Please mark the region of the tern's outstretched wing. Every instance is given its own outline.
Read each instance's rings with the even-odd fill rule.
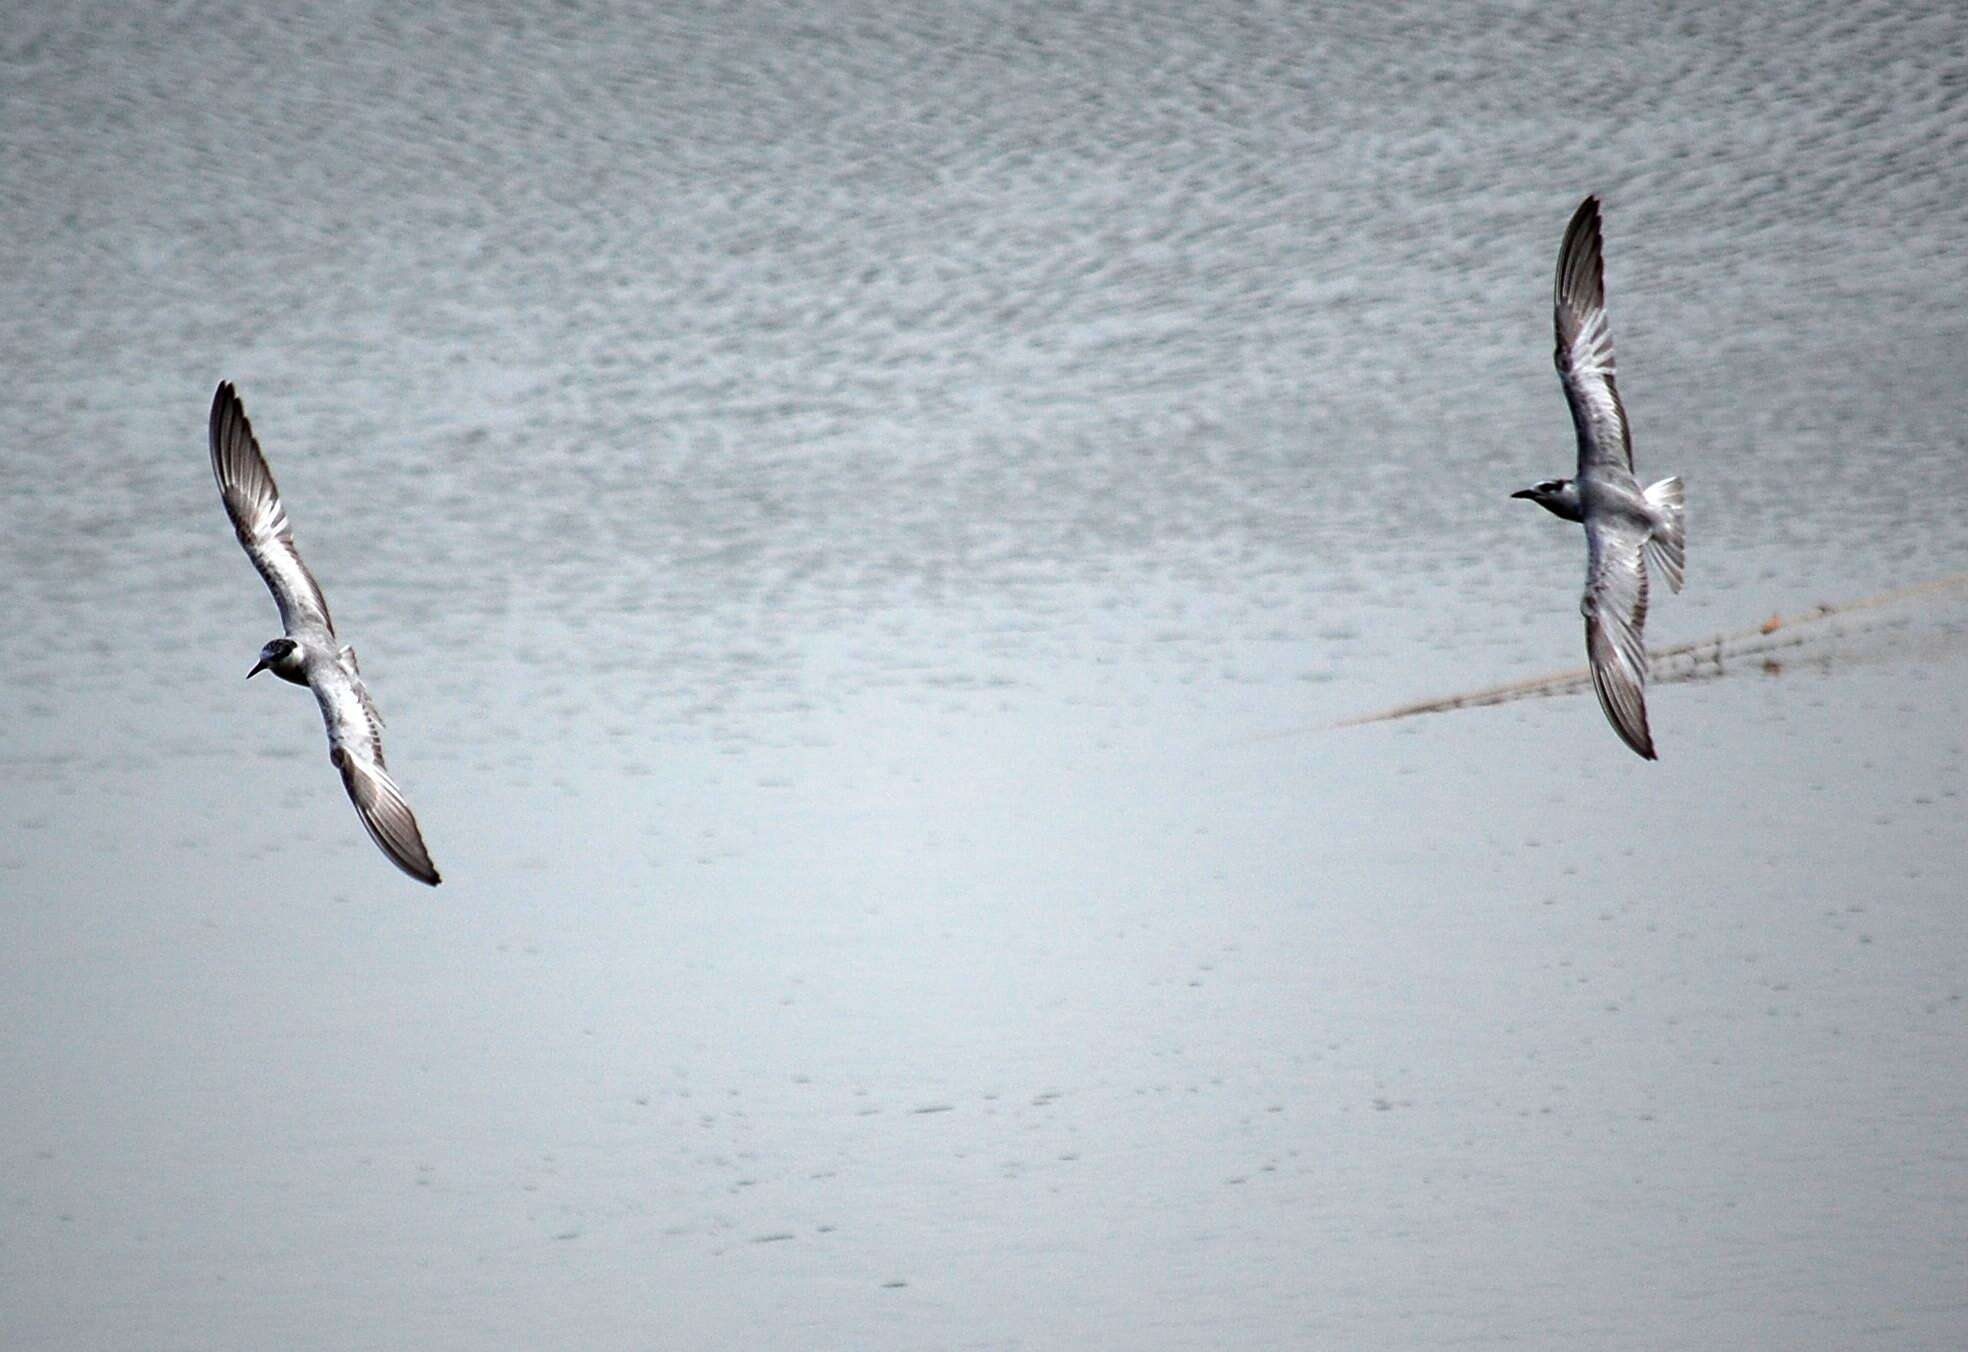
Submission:
[[[1585,527],[1588,545],[1588,571],[1580,608],[1585,620],[1587,650],[1594,687],[1607,718],[1626,744],[1644,759],[1656,759],[1645,708],[1644,693],[1648,665],[1643,636],[1648,600],[1648,583],[1643,556],[1644,534],[1588,517]]]
[[[313,628],[334,632],[326,603],[318,584],[296,551],[289,522],[274,482],[232,383],[222,381],[216,389],[210,416],[210,443],[213,471],[237,537],[274,596],[286,634]]]
[[[330,760],[340,771],[346,790],[371,838],[394,863],[412,877],[435,887],[441,879],[429,856],[414,815],[384,765],[379,720],[359,676],[340,664],[310,671],[310,682],[322,711],[330,745]]]
[[[1595,466],[1618,466],[1631,473],[1632,455],[1627,417],[1616,387],[1614,354],[1605,302],[1598,198],[1590,195],[1582,202],[1569,223],[1561,247],[1554,288],[1555,362],[1574,421],[1578,439],[1578,475],[1584,477]]]

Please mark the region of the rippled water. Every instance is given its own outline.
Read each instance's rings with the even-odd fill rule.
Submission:
[[[1604,195],[1612,317],[1641,473],[1688,479],[1690,587],[1656,602],[1649,637],[1674,644],[1964,568],[1962,429],[1968,409],[1968,35],[1956,14],[1868,3],[1742,13],[1630,4],[1580,25],[1544,6],[1015,5],[386,6],[308,17],[225,4],[29,10],[0,33],[0,515],[0,772],[0,1341],[11,1347],[1009,1346],[1960,1346],[1964,1336],[1962,749],[1968,605],[1937,593],[1796,662],[1653,691],[1659,766],[1632,759],[1585,695],[1333,732],[1350,714],[1578,664],[1579,539],[1507,492],[1569,466],[1570,429],[1550,366],[1549,275],[1563,222],[1584,192]],[[389,718],[391,756],[448,881],[427,896],[375,854],[344,802],[302,693],[239,680],[277,621],[226,527],[205,465],[204,410],[218,378],[238,381],[312,562]]]

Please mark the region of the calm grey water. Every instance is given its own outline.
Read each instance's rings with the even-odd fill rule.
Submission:
[[[1968,1338],[1968,916],[1962,904],[1968,605],[1944,595],[1890,610],[1807,659],[1653,692],[1659,766],[1629,756],[1586,695],[1333,732],[1349,714],[1578,664],[1578,536],[1506,493],[1570,465],[1570,427],[1550,366],[1549,270],[1578,197],[1604,194],[1613,323],[1642,474],[1689,480],[1690,588],[1657,600],[1649,637],[1679,642],[1968,568],[1968,23],[1945,7],[1619,5],[1582,22],[1543,5],[928,4],[354,5],[307,17],[235,4],[17,6],[0,34],[0,896],[0,1343],[9,1348],[1960,1347]],[[344,801],[304,693],[241,677],[277,623],[209,482],[204,413],[219,378],[238,381],[311,560],[390,720],[391,757],[448,881],[428,894],[389,869]]]

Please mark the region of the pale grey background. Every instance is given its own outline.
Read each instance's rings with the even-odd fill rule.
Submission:
[[[1586,695],[1333,733],[1346,714],[1578,663],[1579,538],[1507,492],[1571,464],[1570,427],[1550,368],[1549,271],[1576,200],[1604,193],[1613,324],[1642,473],[1689,480],[1690,589],[1658,601],[1650,636],[1669,643],[1968,567],[1968,118],[1964,23],[1949,7],[1757,6],[882,3],[633,5],[12,5],[0,41],[0,1029],[0,1345],[23,1349],[493,1348],[1958,1347],[1968,1341],[1963,736],[1968,667],[1960,600],[1906,606],[1802,663],[1653,692],[1659,766],[1627,754]],[[359,832],[302,691],[241,678],[276,619],[226,526],[205,462],[206,405],[218,378],[238,380],[312,562],[390,720],[391,754],[448,882],[433,895],[395,873]]]

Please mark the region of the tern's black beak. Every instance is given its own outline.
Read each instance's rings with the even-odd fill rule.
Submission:
[[[1511,493],[1510,497],[1514,499],[1534,499],[1536,495],[1534,490],[1530,489],[1524,489]]]
[[[268,669],[269,665],[268,661],[263,658],[247,673],[247,679],[250,679],[262,671]]]

